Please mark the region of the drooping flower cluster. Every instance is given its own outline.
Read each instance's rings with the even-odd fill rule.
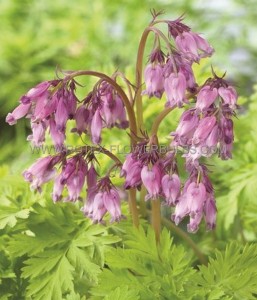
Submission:
[[[86,98],[81,106],[77,110],[75,117],[76,123],[76,131],[80,134],[84,132],[87,133],[88,131],[91,135],[91,139],[94,144],[99,144],[101,141],[101,132],[103,127],[111,128],[115,126],[122,129],[126,129],[129,124],[126,115],[126,113],[123,102],[121,98],[117,92],[111,85],[104,81],[99,83],[94,89]]]
[[[8,114],[5,120],[11,125],[15,124],[17,120],[25,116],[31,120],[31,124],[32,134],[28,136],[28,140],[32,142],[33,145],[39,147],[45,142],[45,135],[48,127],[55,146],[62,146],[65,139],[66,124],[68,120],[73,118],[76,110],[77,100],[75,93],[75,84],[72,80],[69,85],[64,83],[60,80],[54,80],[43,82],[31,89],[24,95],[20,99],[20,104],[13,112]]]
[[[105,177],[97,182],[96,179],[95,173],[92,169],[92,173],[88,177],[88,186],[87,201],[82,210],[87,217],[91,218],[95,222],[101,222],[105,214],[109,212],[111,216],[111,222],[118,221],[120,220],[122,216],[121,212],[120,203],[120,197],[118,192],[116,188],[112,184],[109,177]]]
[[[66,127],[68,120],[76,119],[76,127],[72,131],[79,134],[86,133],[90,133],[93,144],[99,144],[101,140],[101,132],[104,127],[110,128],[114,126],[124,129],[128,127],[128,123],[123,103],[117,92],[107,82],[102,82],[96,86],[94,90],[87,96],[82,105],[78,106],[79,102],[75,94],[76,88],[76,84],[74,80],[67,81],[63,80],[54,80],[41,83],[31,89],[24,95],[20,99],[20,105],[7,115],[6,120],[10,125],[16,124],[18,119],[25,117],[31,119],[31,124],[32,134],[27,138],[34,146],[38,147],[42,146],[45,141],[45,136],[48,128],[54,145],[60,150],[64,144],[66,136]]]
[[[206,40],[196,33],[192,32],[190,28],[182,22],[182,17],[176,20],[167,22],[170,38],[173,39],[174,46],[169,44],[168,47],[169,53],[165,56],[160,48],[160,40],[154,47],[150,56],[150,63],[145,69],[145,78],[146,90],[142,93],[152,97],[161,98],[164,91],[167,98],[166,106],[172,107],[175,106],[181,107],[183,103],[187,103],[186,95],[186,91],[194,93],[197,86],[195,80],[192,68],[192,64],[199,61],[201,58],[211,56],[214,51],[213,49]]]
[[[182,114],[176,130],[171,133],[172,141],[169,149],[165,152],[160,151],[158,140],[158,127],[154,126],[150,137],[142,130],[139,115],[143,116],[140,102],[135,115],[135,102],[140,101],[142,69],[141,69],[144,35],[141,40],[136,71],[136,83],[134,87],[122,72],[115,72],[112,77],[93,71],[64,72],[64,78],[40,83],[21,97],[19,106],[6,116],[6,121],[11,125],[16,124],[17,120],[25,117],[30,119],[32,132],[27,138],[37,147],[43,146],[47,130],[58,150],[55,155],[39,159],[23,173],[24,179],[30,183],[32,189],[40,192],[44,183],[54,180],[52,197],[54,202],[81,200],[85,190],[86,199],[82,209],[84,215],[96,222],[104,222],[104,216],[109,212],[112,221],[118,221],[122,218],[119,192],[110,180],[110,172],[115,168],[121,168],[120,176],[125,178],[124,186],[125,190],[146,188],[147,192],[145,199],[155,201],[163,200],[163,204],[173,207],[172,219],[177,225],[185,218],[189,218],[188,231],[194,232],[198,230],[201,220],[205,218],[207,229],[214,229],[216,220],[216,208],[214,191],[204,159],[209,158],[216,153],[224,160],[232,158],[233,134],[233,117],[237,108],[237,92],[223,77],[219,77],[213,72],[213,78],[209,78],[202,86],[198,86],[192,67],[193,63],[199,63],[200,59],[211,56],[214,51],[207,41],[184,24],[182,18],[173,21],[161,20],[156,21],[157,13],[147,29],[155,35],[154,44],[149,57],[149,62],[144,71],[145,89],[142,94],[151,97],[162,98],[163,93],[167,98],[165,112],[174,108],[188,107]],[[123,164],[117,156],[101,146],[103,128],[115,127],[122,129],[130,128],[129,136],[132,147]],[[73,120],[75,127],[71,131],[80,135],[84,134],[89,135],[94,146],[87,145],[80,147],[80,151],[65,150],[65,142],[69,120]],[[83,75],[93,75],[100,79],[81,102],[76,95],[79,84],[74,78]],[[96,163],[95,151],[108,156],[115,163],[104,175]],[[178,149],[184,151],[185,167],[188,177],[184,184],[181,178],[177,162]],[[116,79],[119,73],[129,89],[128,96]],[[162,22],[168,26],[168,36],[159,30],[156,25]],[[156,119],[159,124],[163,115],[161,113]]]
[[[172,220],[178,225],[184,217],[189,216],[190,220],[188,227],[188,232],[196,232],[204,215],[208,230],[215,228],[216,214],[216,206],[214,196],[213,187],[208,177],[208,169],[200,163],[197,168],[191,164],[186,165],[188,173],[190,174],[189,178],[185,183],[183,189],[181,180],[178,174],[178,170],[176,160],[176,153],[172,151],[161,157],[157,147],[145,148],[144,154],[142,154],[142,143],[139,148],[141,153],[137,151],[128,155],[124,163],[122,170],[122,175],[126,176],[125,188],[131,187],[140,189],[143,184],[147,190],[146,201],[150,199],[154,201],[160,198],[164,200],[164,204],[170,206],[175,206],[175,210],[172,216]],[[132,180],[136,177],[137,181]]]
[[[219,150],[219,156],[223,159],[228,159],[232,157],[231,151],[234,137],[233,136],[233,122],[231,118],[235,113],[234,109],[237,107],[237,94],[233,87],[231,86],[222,78],[216,77],[213,79],[209,79],[199,91],[197,97],[195,107],[188,110],[183,113],[176,131],[171,134],[175,137],[172,143],[172,146],[179,146],[188,149],[186,156],[188,163],[198,164],[198,160],[203,156],[206,157],[210,157]]]
[[[81,200],[81,195],[86,181],[87,189],[87,201],[85,205],[82,209],[85,215],[92,219],[95,222],[101,222],[105,214],[109,212],[111,216],[111,221],[117,221],[122,217],[120,207],[120,197],[118,192],[111,182],[110,178],[107,176],[100,178],[97,182],[98,175],[93,164],[91,152],[86,153],[86,152],[66,158],[65,152],[55,156],[49,156],[38,159],[32,166],[23,172],[24,179],[30,183],[31,189],[41,192],[42,185],[51,180],[54,180],[52,198],[54,202],[62,200],[65,201],[72,201]],[[58,173],[57,169],[61,169],[61,172]]]

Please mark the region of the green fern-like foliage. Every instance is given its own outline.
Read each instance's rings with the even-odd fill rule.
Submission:
[[[173,244],[170,234],[167,230],[163,230],[160,240],[160,244],[156,245],[155,236],[153,230],[149,228],[146,233],[142,227],[139,230],[135,229],[126,230],[126,234],[123,241],[123,247],[116,248],[109,252],[106,257],[106,263],[108,267],[104,269],[99,278],[99,285],[91,290],[92,296],[90,299],[115,299],[120,299],[120,290],[126,291],[126,297],[121,299],[131,299],[130,291],[133,291],[135,299],[178,299],[183,292],[186,283],[195,271],[190,265],[191,258],[182,246],[177,246]]]
[[[119,242],[120,237],[108,234],[109,227],[99,225],[92,225],[90,221],[84,217],[76,205],[68,203],[54,204],[48,195],[49,191],[40,197],[29,192],[27,185],[15,188],[10,187],[8,172],[2,168],[0,175],[5,183],[1,187],[0,228],[0,299],[10,299],[14,300],[29,299],[53,299],[57,300],[66,299],[85,299],[90,286],[97,284],[98,276],[104,266],[105,256],[111,244]]]
[[[200,266],[198,272],[193,275],[186,289],[187,293],[186,294],[190,297],[194,295],[193,299],[223,300],[228,299],[239,300],[245,300],[256,299],[257,295],[257,247],[255,244],[251,245],[241,246],[233,241],[232,243],[228,244],[224,253],[216,250],[215,257],[210,259],[208,266]]]
[[[124,239],[123,247],[120,247],[108,253],[106,259],[107,268],[105,268],[99,277],[99,285],[91,289],[91,299],[95,300],[102,299],[110,299],[114,300],[125,299],[144,299],[170,299],[229,300],[245,300],[256,299],[257,293],[257,247],[255,244],[242,246],[235,242],[230,243],[223,252],[216,250],[214,257],[210,259],[207,266],[193,267],[186,251],[181,246],[177,246],[173,243],[169,233],[165,230],[162,232],[160,244],[156,247],[153,231],[149,228],[146,233],[142,228],[139,231],[135,230],[131,231]]]

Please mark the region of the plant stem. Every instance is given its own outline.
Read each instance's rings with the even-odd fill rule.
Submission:
[[[136,67],[136,90],[134,102],[136,106],[137,125],[138,129],[138,135],[140,135],[140,130],[144,129],[143,115],[142,94],[142,80],[143,64],[143,60],[144,54],[147,38],[151,30],[148,26],[144,31],[141,37],[138,49]]]
[[[139,219],[137,206],[136,201],[136,189],[130,189],[129,192],[129,205],[131,213],[134,226],[137,227],[139,226]]]
[[[154,200],[152,200],[152,225],[155,232],[156,241],[158,244],[160,240],[161,224],[161,217],[160,200],[158,199]]]
[[[123,80],[127,87],[128,91],[128,97],[130,101],[131,105],[133,105],[133,100],[132,87],[131,89],[132,85],[131,82],[127,79],[123,73],[119,71],[117,71],[113,76],[115,77],[113,78],[119,77]]]
[[[146,207],[145,194],[146,196],[146,190],[144,186],[142,186],[140,193],[140,213],[143,218],[145,218],[147,214]]]
[[[174,110],[175,107],[168,107],[164,109],[155,119],[152,126],[151,131],[151,136],[157,135],[160,124],[165,117],[173,110]]]

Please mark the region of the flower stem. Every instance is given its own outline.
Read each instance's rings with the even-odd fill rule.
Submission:
[[[129,192],[129,203],[130,211],[132,216],[133,224],[136,227],[140,226],[139,225],[139,219],[137,206],[136,201],[136,189],[130,189]]]
[[[114,73],[113,78],[119,77],[123,80],[127,87],[128,93],[128,97],[130,101],[131,105],[133,105],[133,101],[132,86],[131,82],[127,79],[123,73],[119,71],[118,71]]]
[[[161,224],[161,213],[160,200],[158,199],[152,201],[152,225],[155,232],[156,241],[158,244],[160,240]]]
[[[140,213],[143,219],[144,218],[145,218],[147,214],[146,207],[145,194],[146,196],[146,190],[144,186],[142,186],[140,193]]]
[[[151,129],[151,136],[155,136],[155,135],[157,136],[158,131],[160,124],[165,117],[176,107],[168,107],[164,109],[155,119]]]
[[[142,80],[143,64],[143,60],[144,54],[147,38],[151,30],[148,26],[144,31],[141,37],[138,49],[136,67],[136,90],[134,102],[136,106],[137,125],[138,129],[138,135],[140,135],[140,130],[144,129],[143,115],[142,94]]]

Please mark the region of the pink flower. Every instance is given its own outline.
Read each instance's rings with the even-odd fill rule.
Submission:
[[[85,215],[86,215],[90,218],[95,222],[101,222],[105,214],[108,212],[111,214],[111,222],[115,221],[119,221],[121,217],[120,198],[119,194],[112,184],[108,177],[105,177],[100,180],[95,188],[89,187],[90,191],[87,197],[87,202],[82,209]]]
[[[188,231],[193,232],[197,231],[200,222],[202,218],[204,206],[206,201],[207,194],[206,193],[206,189],[203,183],[196,184],[198,183],[188,180],[185,185],[182,195],[179,200],[179,201],[176,205],[174,214],[172,215],[172,219],[177,226],[185,216],[190,215],[190,222],[188,225]]]
[[[85,182],[85,178],[87,174],[87,164],[84,159],[82,155],[77,155],[73,157],[68,159],[66,164],[64,165],[61,173],[56,179],[55,185],[54,188],[53,198],[59,200],[64,186],[66,185],[68,190],[68,196],[65,201],[75,201],[79,198],[80,194]]]
[[[190,212],[190,215],[194,216],[194,215],[202,212],[203,211],[203,207],[206,200],[206,191],[205,186],[201,183],[198,184],[194,182],[192,182],[188,187],[186,191],[187,204]]]
[[[194,215],[195,216],[190,216],[190,221],[188,225],[187,226],[187,231],[191,233],[196,233],[198,231],[199,227],[200,224],[202,219],[203,213],[201,212]]]
[[[192,143],[195,145],[199,144],[203,144],[205,140],[209,135],[213,129],[216,124],[216,120],[215,116],[207,116],[200,120],[200,121],[197,128],[196,129],[193,136]]]
[[[110,191],[104,192],[103,195],[103,202],[105,207],[110,214],[112,218],[111,217],[111,222],[115,221],[119,221],[121,217],[120,199],[119,194],[116,190],[112,188]]]
[[[121,169],[120,175],[121,177],[126,176],[129,171],[130,170],[132,165],[136,162],[133,157],[133,154],[131,153],[127,155],[125,160]]]
[[[214,51],[212,47],[208,44],[206,40],[199,35],[193,32],[189,31],[184,31],[176,37],[175,40],[177,47],[188,59],[198,62],[200,58],[210,56],[212,55]]]
[[[61,182],[62,184],[66,184],[70,176],[74,173],[76,169],[77,159],[76,157],[72,157],[67,160],[66,164],[64,164],[61,175]]]
[[[162,183],[162,189],[165,196],[165,200],[168,205],[175,205],[178,200],[180,193],[180,180],[177,174],[170,175],[166,174],[167,175],[163,176],[161,183]]]
[[[234,138],[233,129],[233,121],[230,119],[223,116],[220,121],[220,129],[221,133],[220,142],[220,155],[221,159],[226,160],[232,158],[232,153],[231,153],[233,145]]]
[[[45,139],[45,134],[47,126],[47,123],[46,123],[42,121],[37,121],[39,122],[31,122],[32,134],[27,137],[27,140],[32,142],[34,146],[39,147],[44,143]]]
[[[206,201],[204,209],[205,219],[207,226],[207,230],[211,230],[215,228],[216,224],[216,214],[217,210],[215,202],[213,195],[210,194],[208,198],[207,196],[207,201]]]
[[[221,98],[223,99],[224,103],[228,105],[231,109],[235,109],[236,108],[237,98],[238,98],[236,90],[231,86],[226,87],[228,88],[222,87],[221,86],[218,90],[218,92]]]
[[[187,88],[193,90],[193,92],[197,85],[196,84],[194,74],[191,66],[192,65],[187,62],[186,62],[179,64],[179,70],[185,77],[187,85]]]
[[[50,133],[55,146],[56,146],[57,149],[61,148],[63,145],[65,140],[65,136],[64,132],[57,130],[57,128],[56,123],[54,119],[50,119],[49,123],[50,125]]]
[[[191,143],[192,138],[195,131],[197,127],[199,122],[199,118],[195,113],[195,111],[191,110],[186,110],[182,115],[175,133],[171,133],[171,135],[174,135],[174,139],[171,145],[175,145],[186,146]]]
[[[89,169],[87,175],[87,193],[86,202],[84,206],[80,209],[83,211],[84,215],[90,217],[88,218],[92,218],[93,214],[94,204],[94,199],[97,193],[97,189],[98,190],[96,185],[97,181],[97,174],[93,165],[94,164],[92,164]]]
[[[81,135],[81,134],[87,130],[89,123],[90,115],[90,111],[83,105],[77,108],[75,115],[76,125],[76,129],[77,133]]]
[[[200,35],[193,32],[191,32],[192,35],[195,41],[198,48],[202,53],[200,55],[201,58],[206,57],[208,57],[212,55],[214,51],[214,50],[205,39],[200,36]]]
[[[35,100],[43,95],[46,95],[49,87],[50,87],[52,83],[55,83],[51,81],[45,81],[40,83],[31,89],[29,90],[25,96],[31,101],[35,101]],[[21,101],[23,98],[22,96]]]
[[[131,188],[140,186],[142,183],[141,177],[142,163],[139,161],[134,161],[134,162],[130,167],[125,176],[126,178],[124,186],[126,190]]]
[[[167,103],[166,105],[171,107],[176,105],[180,107],[182,106],[185,101],[185,96],[186,88],[187,86],[185,77],[183,73],[182,72],[178,72],[178,74],[172,73],[168,76],[170,77],[165,78],[164,84],[164,88],[167,96]]]
[[[183,53],[187,55],[187,57],[191,58],[196,61],[200,60],[199,59],[198,50],[197,44],[191,32],[188,32],[186,31],[176,37],[175,42],[179,50],[183,52]]]
[[[113,95],[113,93],[108,97],[103,97],[103,106],[101,110],[101,114],[105,123],[107,128],[110,128],[116,125],[117,125],[122,128],[126,128],[128,125],[128,121],[127,121],[125,109],[123,103],[121,99],[118,95]],[[119,126],[118,122],[119,123],[121,124]]]
[[[103,192],[98,192],[95,196],[92,203],[91,207],[91,211],[89,212],[88,217],[89,217],[95,222],[101,222],[103,218],[107,211],[107,210],[104,204],[103,197]]]
[[[218,95],[218,92],[216,88],[213,88],[213,89],[208,85],[206,85],[200,90],[197,97],[196,108],[202,111],[208,108],[213,104],[216,99]]]
[[[56,202],[60,200],[61,199],[63,190],[65,185],[62,182],[62,176],[60,173],[55,179],[54,184],[52,196],[53,201]]]
[[[96,110],[96,111],[92,119],[91,128],[91,138],[93,143],[95,144],[99,144],[101,140],[101,135],[102,127],[103,127],[101,115],[99,110]]]
[[[177,204],[176,205],[174,213],[171,218],[175,223],[177,226],[185,216],[189,214],[189,209],[187,204],[187,200],[185,196],[183,195],[182,195],[179,200]]]
[[[126,115],[126,111],[122,100],[121,99],[118,95],[115,96],[116,106],[116,112],[117,119],[115,124],[118,128],[125,129],[129,127],[129,122]]]
[[[67,91],[67,95],[65,97],[65,103],[68,114],[68,118],[71,119],[73,119],[75,115],[77,106],[77,102],[78,100],[74,92],[75,88],[75,84],[71,84],[72,88],[71,86],[70,91]]]
[[[87,176],[87,186],[89,190],[95,188],[97,180],[97,173],[93,165],[92,163],[88,171]]]
[[[62,131],[62,132],[65,131],[67,121],[68,121],[69,116],[67,108],[63,99],[60,99],[57,106],[55,116],[55,118],[57,130]]]
[[[86,170],[79,170],[75,172],[68,178],[67,183],[67,187],[69,195],[69,199],[70,201],[74,201],[78,200],[82,189],[84,185],[86,173]]]
[[[158,98],[161,98],[164,90],[164,86],[163,69],[161,65],[158,64],[154,65],[150,64],[146,66],[144,73],[145,78],[146,90],[141,94],[145,94],[149,96],[149,97],[153,97],[154,96]]]
[[[32,190],[37,190],[41,193],[41,186],[45,183],[51,180],[54,176],[57,170],[53,167],[60,161],[60,156],[53,157],[51,156],[46,156],[48,157],[41,158],[36,161],[29,169],[24,171],[23,174],[25,180],[30,182],[32,186],[30,186]]]
[[[218,125],[215,125],[207,138],[206,137],[205,143],[204,143],[207,148],[209,148],[210,151],[213,147],[217,146],[217,145],[219,141],[219,135],[220,131]],[[207,155],[206,155],[207,157],[209,156]]]
[[[148,166],[144,166],[142,169],[141,173],[141,177],[142,181],[148,192],[148,195],[146,195],[145,200],[153,199],[157,199],[159,197],[161,189],[161,178],[162,172],[159,163],[155,163],[151,170]]]
[[[31,106],[30,102],[29,104],[21,104],[17,107],[16,107],[12,113],[8,113],[8,115],[6,117],[6,121],[9,125],[13,125],[16,124],[18,119],[22,118],[26,115],[27,115],[31,107]]]

